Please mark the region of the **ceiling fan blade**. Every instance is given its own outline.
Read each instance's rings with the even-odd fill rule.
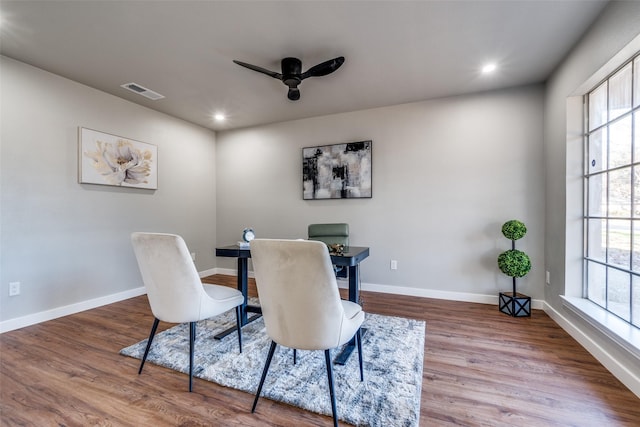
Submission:
[[[328,75],[338,69],[344,62],[345,58],[341,56],[324,62],[319,64],[312,67],[301,75],[301,79],[305,79],[309,77],[316,77]]]
[[[295,88],[290,88],[288,92],[288,99],[295,101],[300,99],[300,91],[297,87]]]
[[[252,70],[262,73],[277,79],[282,79],[282,74],[272,71],[266,69],[255,65],[250,64],[235,60],[233,60],[233,62],[239,65]]]

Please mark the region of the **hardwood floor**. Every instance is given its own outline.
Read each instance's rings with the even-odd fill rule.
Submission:
[[[422,319],[427,321],[420,426],[640,426],[640,399],[627,389],[542,311],[535,310],[531,318],[514,319],[499,313],[496,306],[362,292],[363,306],[368,312]],[[187,392],[188,381],[185,375],[151,364],[146,365],[142,375],[137,374],[139,361],[117,354],[120,349],[147,337],[153,319],[145,296],[135,298],[0,335],[0,425],[59,426],[329,426],[331,419],[262,398],[255,414],[251,414],[252,395],[194,378],[194,393]],[[212,276],[203,281],[235,286],[235,276]],[[161,323],[160,330],[173,325]]]

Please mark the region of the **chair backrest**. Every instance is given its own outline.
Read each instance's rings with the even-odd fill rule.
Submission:
[[[321,241],[327,244],[342,244],[349,247],[349,227],[347,223],[328,223],[326,224],[310,224],[308,227],[308,239]]]
[[[180,236],[171,234],[133,232],[131,236],[134,251],[146,290],[151,309],[155,317],[162,321],[174,323],[190,322],[200,320],[200,312],[202,301],[206,296],[201,280],[184,241]]]
[[[256,239],[251,242],[251,253],[257,288],[267,333],[278,344],[297,349],[310,350],[333,348],[339,345],[341,338],[340,333],[344,312],[327,246],[320,241],[261,239]]]

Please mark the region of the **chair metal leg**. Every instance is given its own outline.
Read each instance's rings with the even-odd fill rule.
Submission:
[[[267,358],[260,382],[256,394],[252,408],[251,412],[254,413],[265,379],[273,356],[277,345],[275,341],[272,341]]]
[[[242,342],[241,321],[241,309],[242,311],[241,305],[240,305],[236,307],[236,318],[237,328],[238,338],[239,348],[239,352],[242,353]]]
[[[144,365],[147,357],[154,337],[159,323],[159,319],[157,318],[156,317],[152,326],[147,345],[139,368],[138,374],[141,374]]]
[[[356,333],[356,339],[358,351],[359,363],[361,382],[364,380],[363,369],[362,347],[362,339],[361,330],[360,327]]]
[[[338,423],[336,405],[336,401],[335,397],[334,388],[332,368],[332,363],[330,354],[330,350],[326,349],[325,352],[325,357],[327,373],[330,393],[334,427],[338,427]]]
[[[189,392],[193,391],[192,390],[193,375],[194,353],[194,347],[196,332],[196,322],[190,322],[190,346],[189,353],[190,351],[189,357],[190,361],[189,368]]]
[[[293,364],[296,365],[297,361],[297,349],[293,349]]]

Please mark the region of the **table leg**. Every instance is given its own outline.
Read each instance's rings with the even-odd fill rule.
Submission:
[[[359,270],[357,265],[353,266],[348,266],[348,276],[349,274],[348,281],[349,285],[348,290],[348,297],[349,301],[353,302],[358,303],[359,297]]]
[[[237,329],[235,325],[231,327],[218,334],[214,336],[214,338],[219,340],[223,338],[232,333],[236,332]],[[248,318],[245,314],[246,321],[244,325],[241,326],[243,326],[254,321],[258,319],[262,316],[261,314],[257,314]]]
[[[237,271],[237,289],[241,292],[244,297],[244,301],[241,307],[241,320],[240,322],[243,327],[247,322],[247,311],[246,311],[248,295],[248,259],[239,257],[237,261],[238,266]]]
[[[349,280],[348,299],[353,302],[358,303],[359,297],[359,270],[357,265],[355,266],[349,266]],[[336,364],[343,365],[345,364],[356,347],[355,337],[347,343],[341,353],[338,354],[334,362]],[[367,329],[361,329],[361,337],[363,337]]]
[[[243,326],[261,317],[261,314],[258,314],[248,318],[247,314],[249,310],[258,313],[261,311],[256,307],[248,306],[247,300],[248,298],[248,259],[239,257],[238,259],[237,282],[237,288],[242,293],[245,298],[240,310],[241,314],[240,323]],[[213,338],[217,339],[221,339],[236,331],[236,326],[233,326],[218,334]]]

